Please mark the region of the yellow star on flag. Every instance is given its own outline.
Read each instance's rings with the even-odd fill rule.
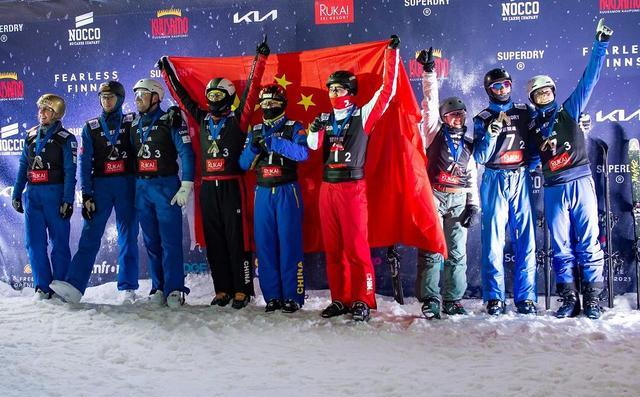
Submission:
[[[301,98],[302,98],[297,104],[301,105],[305,107],[305,111],[307,111],[310,106],[315,106],[317,105],[313,102],[312,101],[313,94],[306,96],[303,94],[301,94]]]
[[[282,77],[280,77],[274,76],[274,80],[280,85],[284,88],[286,89],[287,85],[289,85],[293,83],[286,80],[286,74],[283,74]]]

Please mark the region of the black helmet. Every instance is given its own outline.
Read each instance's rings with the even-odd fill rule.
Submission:
[[[444,115],[451,112],[456,111],[462,110],[467,111],[466,107],[464,103],[460,98],[456,97],[449,97],[445,99],[440,103],[439,110],[440,118],[444,120]]]
[[[348,71],[340,70],[332,73],[329,77],[326,84],[328,89],[332,84],[339,84],[346,88],[352,95],[357,95],[357,81],[355,75]]]
[[[108,92],[125,99],[125,88],[120,82],[116,81],[109,81],[100,84],[98,92],[98,96],[102,93]]]
[[[485,90],[490,98],[499,102],[505,102],[509,100],[510,94],[498,96],[493,93],[490,88],[491,84],[496,83],[494,82],[509,80],[507,81],[512,82],[512,79],[510,75],[505,69],[500,68],[496,68],[487,72],[484,77],[484,86]]]
[[[264,86],[263,86],[259,94],[259,102],[262,102],[264,100],[272,100],[279,101],[283,103],[283,107],[285,107],[287,103],[286,93],[283,87],[277,84],[269,84]]]

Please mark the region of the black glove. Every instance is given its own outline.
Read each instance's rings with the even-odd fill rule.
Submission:
[[[160,58],[156,64],[156,67],[160,70],[162,71],[164,69],[166,61],[167,63],[168,61],[166,56],[164,56]]]
[[[182,121],[183,123],[182,114],[180,108],[177,106],[172,106],[167,109],[167,112],[168,118],[172,128],[178,128],[182,127]]]
[[[84,194],[82,196],[83,203],[82,210],[82,217],[86,220],[91,220],[96,210],[95,202],[92,195]]]
[[[475,205],[471,204],[466,204],[465,208],[460,217],[461,221],[461,225],[466,228],[474,226],[477,222],[479,211],[479,207]]]
[[[389,43],[389,48],[393,49],[397,49],[400,43],[400,40],[398,36],[396,35],[391,35]]]
[[[422,65],[425,72],[433,72],[435,67],[435,61],[433,57],[433,47],[430,47],[429,50],[422,50],[416,53],[416,61]]]
[[[59,215],[60,215],[62,219],[68,219],[72,216],[73,210],[73,204],[65,202],[64,202],[60,205],[59,210]]]
[[[12,201],[12,205],[15,210],[19,213],[24,213],[24,209],[23,207],[22,200],[20,199],[13,199]]]
[[[270,49],[268,45],[267,44],[267,38],[266,33],[263,38],[263,41],[257,46],[256,51],[257,53],[262,55],[267,56],[270,54]]]
[[[613,33],[613,30],[604,24],[604,18],[601,18],[597,26],[596,39],[601,42],[608,42]]]
[[[269,150],[267,146],[266,139],[259,133],[254,133],[252,137],[252,146],[259,152],[269,153]]]
[[[316,133],[325,128],[326,126],[326,122],[322,121],[320,116],[317,116],[310,125],[309,130],[311,132]]]

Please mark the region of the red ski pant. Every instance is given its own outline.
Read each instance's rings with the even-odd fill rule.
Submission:
[[[332,299],[337,300],[349,307],[356,301],[362,301],[372,308],[376,308],[375,294],[375,275],[372,263],[368,238],[368,213],[367,208],[366,185],[364,180],[335,183],[323,182],[320,187],[319,206],[322,234],[326,256],[328,282]]]

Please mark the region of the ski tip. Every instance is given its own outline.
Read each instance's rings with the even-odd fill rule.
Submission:
[[[640,150],[640,144],[637,138],[633,138],[629,140],[629,150]]]

